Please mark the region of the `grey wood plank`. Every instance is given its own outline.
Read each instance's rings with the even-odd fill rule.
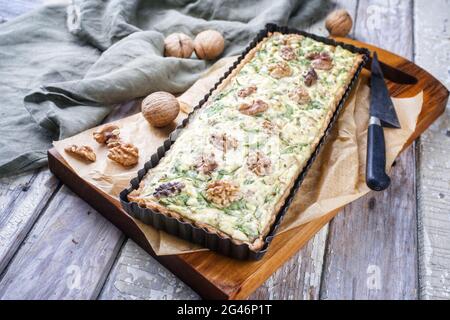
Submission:
[[[104,218],[64,185],[54,196],[45,212],[33,228],[24,244],[17,252],[4,274],[0,282],[0,299],[6,299],[22,298],[27,299],[86,299],[97,298],[120,249],[125,238],[121,231]],[[136,112],[138,106],[134,101],[117,107],[105,120],[106,122],[127,116]],[[15,212],[20,210],[22,217],[28,209],[33,208],[37,216],[44,206],[25,205],[18,202],[16,211],[4,210],[16,220],[21,216]],[[37,181],[30,184],[34,192],[30,194],[37,198],[43,192],[42,181]],[[28,231],[36,219],[28,221],[24,219],[21,223],[29,226]],[[11,177],[11,181],[19,186],[23,185],[17,177]],[[56,180],[47,169],[46,174],[52,181]],[[13,252],[21,242],[17,242],[16,247],[8,251]],[[27,232],[23,232],[23,238]],[[8,259],[5,259],[5,266]]]
[[[0,23],[4,22],[29,11],[39,6],[42,1],[38,0],[17,0],[13,1],[9,0],[0,0]]]
[[[101,299],[156,299],[160,297],[185,298],[198,298],[195,294],[177,278],[173,277],[168,271],[141,249],[137,249],[134,241],[128,240],[125,244],[100,296]],[[282,267],[260,288],[252,295],[249,299],[317,299],[319,295],[320,282],[323,258],[328,227],[326,225],[308,244],[305,248],[295,255]],[[323,11],[329,11],[339,7],[345,8],[354,15],[356,8],[356,2],[341,0],[331,4]],[[310,32],[327,35],[323,19],[306,28]],[[167,276],[161,277],[161,272]],[[178,289],[173,292],[174,287]],[[133,277],[132,274],[139,274]],[[159,271],[155,275],[155,270]]]
[[[126,300],[145,299],[149,300],[158,299],[198,299],[199,297],[191,288],[186,285],[156,260],[134,243],[131,239],[127,239],[124,243],[123,247],[116,257],[115,262],[108,276],[97,299],[107,300],[112,299]],[[140,112],[141,99],[139,99],[116,107],[114,111],[106,118],[104,122],[110,122]]]
[[[114,266],[99,297],[101,300],[113,299],[126,300],[133,299],[145,300],[148,299],[176,300],[181,299],[199,299],[198,295],[135,243],[131,240],[127,240],[120,253],[119,257]]]
[[[287,294],[288,295],[289,297],[289,293],[288,293],[284,294],[279,295],[281,296],[285,296]],[[104,296],[103,292],[105,292],[105,289],[102,293],[102,298]],[[101,281],[97,282],[100,283],[101,283]],[[288,292],[289,292],[289,290],[285,291]],[[146,295],[143,295],[144,298]],[[107,286],[104,287],[107,288]],[[119,259],[118,262],[120,259],[119,257]],[[161,290],[160,292],[162,292]],[[108,286],[108,283],[107,284]]]
[[[52,195],[56,191],[59,184],[57,179],[51,175],[48,169],[44,169],[10,177],[0,179],[0,275],[24,239]]]
[[[311,239],[305,247],[296,254],[286,263],[280,268],[259,288],[250,297],[250,299],[288,299],[315,300],[319,298],[320,284],[323,266],[323,260],[325,253],[326,241],[328,233],[328,223]],[[357,2],[349,0],[329,2],[327,7],[323,8],[326,13],[339,8],[346,9],[353,18],[356,14]],[[324,18],[316,22],[304,29],[309,32],[324,36],[328,36],[328,32],[325,28]]]
[[[200,299],[197,294],[157,261],[137,245],[132,239],[127,239],[118,255],[109,275],[104,284],[101,292],[98,298],[102,300],[118,299],[119,300],[133,300],[137,299],[142,300],[165,299]],[[113,121],[139,112],[141,100],[136,100],[117,107],[105,120],[105,122]]]
[[[331,223],[320,297],[324,299],[412,299],[417,298],[417,258],[416,245],[417,229],[415,187],[415,161],[414,148],[410,147],[397,159],[395,167],[391,170],[392,184],[386,191],[378,193],[373,192],[347,206],[342,214],[338,215]],[[411,57],[413,47],[412,22],[412,1],[359,1],[355,32],[356,39],[372,43],[407,57]]]
[[[417,185],[418,201],[419,276],[420,299],[450,299],[450,160],[450,103],[445,114],[428,130],[420,138],[418,148],[418,165],[417,169],[418,181]],[[415,2],[414,10],[415,32],[415,62],[430,72],[450,88],[450,2],[445,0],[429,1],[419,0]]]
[[[0,275],[24,239],[53,193],[55,192],[58,186],[58,180],[51,175],[48,169],[42,169],[22,174],[0,179]],[[40,0],[18,0],[14,1],[6,0],[0,0],[0,24],[32,10],[39,6],[43,2]]]
[[[301,300],[317,300],[319,297],[322,271],[326,240],[328,232],[328,225],[325,225],[304,247],[279,269],[259,288],[248,298],[252,299]]]
[[[63,186],[55,196],[48,207],[30,232],[24,243],[12,260],[5,272],[0,282],[0,299],[89,299],[97,297],[124,239],[122,232],[120,231],[67,188]]]
[[[56,196],[46,213],[39,222],[3,276],[0,285],[0,296],[5,299],[18,298],[52,299],[57,298],[96,298],[107,276],[108,272],[123,241],[123,236],[119,231],[80,199],[64,187]],[[2,273],[41,213],[51,196],[57,190],[58,180],[46,169],[39,171],[11,177],[0,180],[0,274]],[[42,1],[19,1],[14,2],[1,0],[0,5],[0,17],[6,20],[28,11],[40,5]],[[88,211],[91,218],[78,218],[64,220],[67,228],[62,230],[55,228],[46,229],[50,220],[64,214],[78,215],[78,211]],[[118,107],[105,121],[111,121],[137,112],[133,102]],[[53,252],[43,252],[42,245],[52,251],[56,245],[62,260],[53,267],[39,272],[39,277],[32,274],[52,261]],[[76,240],[76,234],[80,233],[76,225],[81,222],[86,226],[81,237],[86,246],[78,246],[80,240]],[[67,206],[72,206],[70,211],[59,210],[55,203],[63,202]],[[86,255],[87,261],[83,257],[88,250],[94,255],[105,256],[104,262],[90,256]],[[66,261],[61,257],[65,253],[72,256]],[[43,3],[62,3],[67,1],[51,1],[47,0]],[[85,287],[81,290],[78,280],[83,280]],[[39,238],[35,232],[45,234],[45,237]],[[21,285],[23,278],[27,278],[25,286]],[[94,223],[88,224],[86,219],[94,220]],[[98,240],[101,244],[107,239],[107,244],[97,245]],[[73,256],[75,244],[77,255]],[[39,240],[29,241],[36,238]]]
[[[19,298],[34,299],[73,298],[85,298],[96,297],[100,290],[123,240],[122,234],[81,200],[64,187],[56,196],[6,270],[2,275],[0,285],[0,296],[4,299]],[[46,169],[0,180],[0,272],[2,272],[56,190],[58,185],[57,179]],[[0,4],[2,20],[10,19],[17,15],[22,14],[38,6],[42,1],[2,1]],[[84,211],[88,215],[82,216],[76,211]],[[63,1],[44,1],[49,4]]]

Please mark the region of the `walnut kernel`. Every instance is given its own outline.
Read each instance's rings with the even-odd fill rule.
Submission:
[[[275,127],[275,126],[271,121],[266,119],[266,120],[263,121],[262,126],[263,128],[269,132],[270,132],[274,131]]]
[[[292,71],[288,64],[284,62],[280,62],[269,66],[269,72],[272,77],[276,79],[280,79],[284,77],[290,76],[292,75]]]
[[[164,183],[158,186],[153,194],[158,199],[162,197],[169,197],[177,194],[181,192],[181,191],[185,186],[184,182],[172,181],[170,182]]]
[[[233,202],[239,199],[240,195],[239,187],[229,182],[221,180],[211,182],[207,185],[206,194],[206,198],[217,205],[223,207],[227,207]]]
[[[196,169],[200,172],[204,174],[209,174],[215,170],[218,166],[217,162],[215,161],[215,157],[214,153],[213,153],[205,155],[206,154],[204,154],[200,156],[197,160],[195,164]]]
[[[258,151],[250,153],[247,159],[247,165],[249,169],[257,175],[259,176],[263,176],[269,174],[271,171],[271,162],[270,158],[265,155],[261,152]]]
[[[310,101],[310,97],[308,91],[303,87],[300,86],[295,88],[289,92],[289,98],[299,104],[305,104],[309,102]]]
[[[244,114],[247,115],[256,115],[261,113],[267,110],[269,106],[267,103],[262,100],[258,99],[254,101],[250,104],[244,103],[239,106],[239,111]]]
[[[210,137],[210,142],[217,148],[225,153],[230,149],[236,149],[238,145],[238,141],[234,138],[226,133],[219,134],[213,133]]]
[[[129,143],[121,144],[110,149],[108,153],[108,158],[122,165],[123,166],[128,167],[137,164],[139,159],[139,152],[138,148],[133,145]]]
[[[305,73],[304,77],[304,81],[305,85],[309,87],[316,83],[318,76],[314,69],[315,68],[311,68]]]
[[[96,141],[100,144],[107,144],[107,141],[112,138],[114,139],[118,138],[120,131],[119,127],[117,125],[113,124],[106,124],[93,133],[93,136]]]
[[[328,52],[322,52],[320,53],[321,54],[317,53],[311,55],[312,65],[315,69],[324,70],[329,70],[333,67],[332,60],[332,59]]]
[[[73,145],[66,147],[64,150],[68,153],[73,155],[83,160],[86,160],[91,162],[95,162],[96,160],[96,155],[92,148],[88,146],[82,146]]]
[[[257,87],[255,85],[251,85],[251,86],[244,88],[240,89],[237,93],[238,97],[239,97],[243,98],[248,96],[251,95],[257,91]]]
[[[109,135],[108,133],[108,138],[106,142],[106,144],[108,148],[112,148],[121,144],[122,143],[123,143],[120,137],[120,130],[118,129],[114,129]]]
[[[295,52],[293,48],[289,46],[283,46],[280,50],[280,55],[283,59],[288,61],[296,58],[296,56]]]
[[[283,38],[282,43],[285,45],[292,45],[297,44],[303,40],[304,38],[304,36],[297,34],[286,34],[288,35],[284,35]]]

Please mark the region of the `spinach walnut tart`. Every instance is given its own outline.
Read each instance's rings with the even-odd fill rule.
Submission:
[[[339,46],[331,46],[301,35],[291,34],[271,33],[249,52],[238,66],[221,84],[208,101],[195,115],[157,166],[149,170],[141,182],[139,188],[128,195],[128,199],[152,210],[189,222],[230,239],[236,244],[247,243],[252,250],[259,250],[291,188],[321,139],[338,104],[362,60],[362,55],[353,53]]]

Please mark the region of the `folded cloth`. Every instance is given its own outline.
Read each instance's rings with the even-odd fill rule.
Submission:
[[[188,59],[164,57],[164,37],[173,32],[183,32],[193,37],[203,30],[212,29],[220,31],[225,36],[225,49],[223,56],[233,55],[242,51],[256,32],[270,22],[299,28],[322,16],[327,8],[324,1],[253,0],[197,1],[178,0],[162,1],[116,0],[75,0],[69,5],[48,5],[0,25],[0,90],[2,97],[0,104],[0,176],[36,168],[46,164],[46,151],[51,145],[52,140],[62,139],[99,124],[116,105],[161,90],[176,93],[182,92],[195,82],[210,63],[193,57]]]

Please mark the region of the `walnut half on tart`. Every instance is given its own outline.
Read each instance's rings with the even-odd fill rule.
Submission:
[[[146,173],[137,189],[128,194],[128,200],[169,216],[177,217],[196,226],[206,227],[208,231],[230,239],[234,244],[246,244],[253,251],[261,249],[275,219],[285,201],[294,182],[302,171],[321,139],[339,102],[363,60],[363,56],[338,46],[334,47],[305,36],[293,34],[271,33],[250,51],[233,71],[218,87],[193,117],[158,164]]]

